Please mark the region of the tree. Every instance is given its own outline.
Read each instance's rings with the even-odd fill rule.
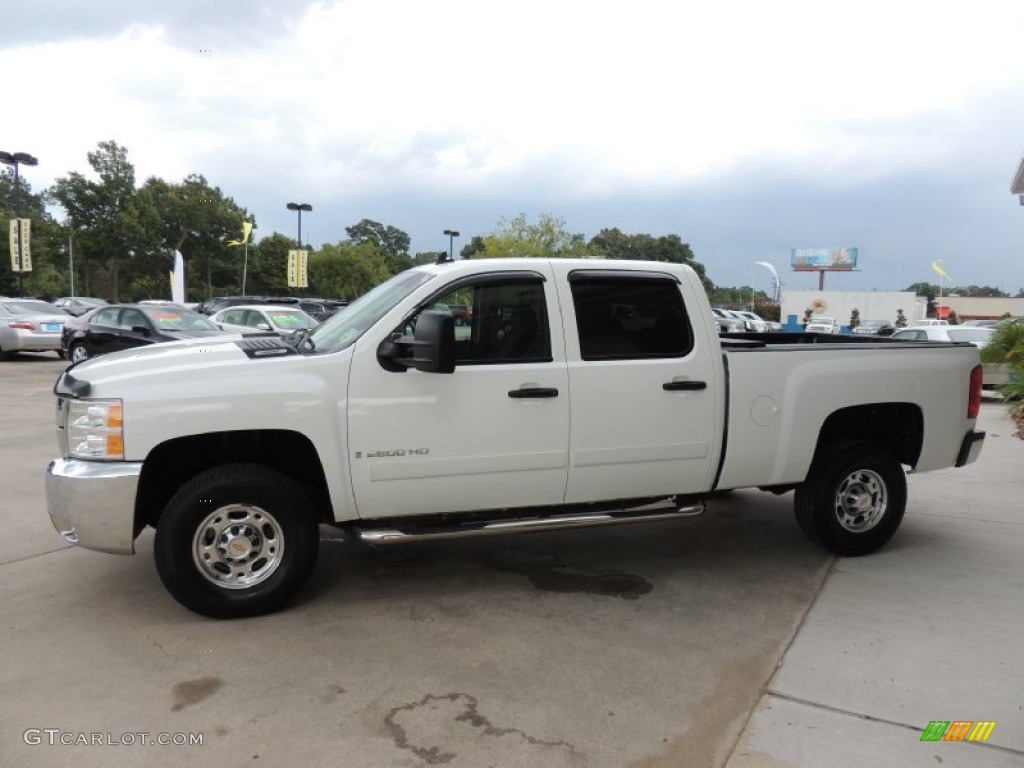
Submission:
[[[102,271],[102,292],[117,299],[120,292],[120,272],[133,253],[131,234],[137,234],[132,215],[126,212],[135,191],[135,171],[127,156],[127,150],[113,141],[99,142],[97,151],[86,154],[89,164],[99,181],[90,180],[76,171],[57,179],[52,190],[53,197],[65,210],[69,227],[75,231],[79,250],[86,258],[85,265],[93,264]],[[89,286],[89,273],[85,272],[85,286]]]
[[[390,256],[375,242],[367,240],[357,243],[348,240],[333,245],[327,244],[310,256],[309,270],[311,290],[318,295],[353,300],[390,277]]]
[[[419,252],[412,258],[412,264],[418,266],[418,265],[433,264],[442,259],[447,259],[448,255],[448,251],[428,251],[426,252]]]
[[[409,268],[413,262],[409,255],[410,238],[407,233],[390,225],[385,225],[369,219],[362,219],[359,223],[345,228],[349,241],[356,245],[373,242],[386,257],[390,275],[394,275]]]
[[[955,325],[959,324],[959,319],[955,311],[951,310],[948,314],[947,320],[950,325]]]
[[[908,322],[903,310],[901,308],[897,310],[897,314],[894,325],[898,328],[902,328],[907,326]]]
[[[511,219],[501,218],[495,230],[482,238],[484,249],[473,253],[473,258],[524,257],[548,258],[553,257],[576,258],[591,258],[600,257],[586,243],[583,235],[570,233],[567,229],[565,220],[547,213],[541,214],[536,224],[531,224],[524,213]]]
[[[810,322],[813,315],[813,309],[809,307],[805,309],[803,314],[802,323],[803,326],[806,330],[806,327]]]
[[[706,290],[710,290],[713,286],[712,282],[706,277],[704,265],[697,261],[689,244],[684,242],[678,235],[673,234],[657,237],[647,234],[626,235],[617,228],[602,230],[588,242],[589,247],[603,258],[612,259],[642,260],[686,264],[697,272]]]
[[[18,273],[14,272],[10,252],[7,221],[16,218],[27,218],[31,220],[30,250],[32,270],[22,273],[20,282],[25,296],[54,297],[65,292],[66,276],[63,271],[65,234],[63,229],[45,209],[47,193],[34,194],[29,183],[22,177],[15,195],[13,168],[4,167],[0,174],[0,222],[3,226],[0,242],[0,295],[17,295],[19,285]]]
[[[860,313],[858,308],[852,308],[849,324],[850,329],[852,330],[860,325]]]

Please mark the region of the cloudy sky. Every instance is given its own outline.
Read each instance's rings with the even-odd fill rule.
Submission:
[[[827,277],[826,287],[898,289],[918,280],[938,281],[930,262],[940,258],[956,284],[989,284],[1014,292],[1024,287],[1024,209],[1008,190],[1024,149],[1024,4],[1017,0],[823,2],[819,0],[575,0],[175,0],[37,0],[5,4],[0,64],[7,86],[0,149],[31,152],[41,161],[25,175],[37,191],[71,170],[89,173],[86,154],[108,138],[126,146],[140,181],[153,174],[173,181],[197,171],[255,214],[261,235],[296,228],[286,201],[310,202],[315,210],[303,217],[303,238],[316,244],[343,239],[345,226],[368,217],[408,231],[414,252],[447,248],[446,227],[469,236],[491,232],[502,215],[552,213],[589,238],[605,226],[658,235],[676,233],[690,244],[716,284],[768,286],[769,275],[753,262],[773,262],[789,288],[814,288],[817,277],[789,272],[790,248],[857,246],[861,272]]]

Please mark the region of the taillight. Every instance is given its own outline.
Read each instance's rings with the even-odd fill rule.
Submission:
[[[28,321],[9,321],[8,325],[12,328],[33,331],[35,330],[35,325]]]
[[[983,370],[981,365],[976,365],[972,370],[970,376],[969,399],[967,413],[967,417],[971,419],[976,419],[979,415],[982,397]]]

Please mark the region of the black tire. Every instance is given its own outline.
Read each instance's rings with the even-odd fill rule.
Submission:
[[[89,358],[89,354],[88,350],[83,343],[77,343],[71,345],[69,349],[69,357],[71,362],[77,363]]]
[[[57,354],[59,359],[62,360],[67,360],[68,357],[66,352],[63,350],[57,350]]]
[[[200,614],[214,618],[236,618],[266,614],[282,609],[300,589],[315,565],[319,544],[318,524],[311,501],[301,487],[286,475],[263,465],[238,463],[220,466],[202,473],[184,485],[169,501],[157,525],[154,548],[157,570],[166,588],[182,605]]]
[[[905,512],[907,493],[905,473],[899,462],[882,446],[864,443],[855,443],[837,447],[816,459],[805,482],[796,488],[794,506],[798,526],[810,540],[837,554],[845,556],[860,556],[875,552],[892,538],[902,521]]]

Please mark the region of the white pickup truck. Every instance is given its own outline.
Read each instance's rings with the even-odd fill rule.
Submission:
[[[195,612],[219,618],[255,615],[279,609],[298,591],[316,562],[320,523],[338,526],[349,536],[380,545],[412,540],[671,519],[701,512],[704,498],[724,490],[753,486],[778,493],[795,489],[796,520],[810,539],[841,555],[862,555],[880,548],[899,527],[907,501],[903,464],[921,472],[969,464],[980,452],[985,433],[975,430],[982,379],[975,345],[907,342],[809,334],[740,334],[720,339],[701,281],[687,266],[644,262],[519,259],[462,261],[412,268],[372,290],[318,328],[289,340],[263,335],[174,342],[90,359],[66,369],[55,385],[60,458],[46,472],[47,504],[53,524],[66,540],[105,552],[131,554],[140,531],[152,525],[157,570],[173,597]],[[467,324],[456,326],[451,306],[470,307]]]

